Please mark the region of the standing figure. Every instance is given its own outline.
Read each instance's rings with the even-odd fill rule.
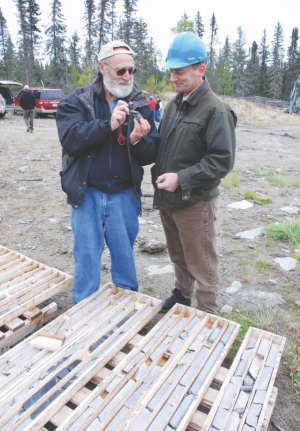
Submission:
[[[154,112],[156,104],[156,103],[154,99],[154,96],[150,96],[148,100],[149,105]]]
[[[224,103],[214,94],[205,76],[207,51],[203,41],[190,31],[177,36],[169,47],[166,67],[170,69],[171,80],[179,94],[166,105],[160,128],[161,141],[157,160],[152,169],[152,180],[155,188],[154,199],[154,208],[159,209],[167,241],[168,250],[175,269],[175,286],[170,297],[164,300],[162,311],[167,312],[174,304],[178,303],[190,306],[196,280],[198,287],[196,291],[197,309],[216,314],[218,309],[217,296],[219,285],[218,263],[216,245],[215,221],[220,182],[233,167],[235,158],[236,139],[235,135],[236,115],[228,105]]]
[[[34,129],[33,126],[33,121],[35,112],[36,100],[34,96],[30,90],[28,85],[25,85],[23,91],[21,92],[20,99],[20,105],[23,110],[23,117],[27,128],[27,132],[31,132],[32,133]]]
[[[76,89],[59,104],[56,117],[59,138],[63,149],[63,169],[61,173],[62,189],[67,193],[67,201],[71,206],[71,225],[74,238],[74,275],[73,298],[75,304],[99,289],[101,270],[101,257],[106,243],[110,252],[111,260],[111,275],[113,283],[122,288],[138,291],[138,284],[133,251],[133,247],[139,228],[138,217],[141,211],[141,184],[143,176],[143,166],[153,163],[156,158],[159,141],[159,136],[153,120],[153,114],[143,93],[134,83],[133,77],[136,71],[133,52],[127,43],[115,40],[103,46],[98,54],[98,63],[99,73],[93,84]],[[133,115],[132,110],[139,111],[143,118],[138,120]]]
[[[161,121],[162,107],[162,102],[159,96],[157,96],[156,99],[156,104],[154,114],[154,118],[155,122],[159,125]]]

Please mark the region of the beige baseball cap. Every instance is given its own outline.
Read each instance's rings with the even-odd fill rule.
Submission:
[[[128,45],[120,40],[115,40],[113,41],[106,43],[108,44],[103,45],[99,52],[98,59],[99,62],[105,59],[118,54],[129,54],[133,56],[134,56],[134,53]]]

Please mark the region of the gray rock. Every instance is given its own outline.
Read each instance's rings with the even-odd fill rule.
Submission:
[[[148,241],[140,240],[139,244],[139,248],[142,252],[146,252],[150,254],[160,253],[165,251],[167,247],[166,242],[163,241],[151,240]]]
[[[237,292],[242,288],[242,284],[238,281],[234,281],[227,289],[226,287],[226,293],[231,294],[233,294]]]
[[[289,271],[295,269],[297,262],[297,260],[290,257],[285,257],[283,258],[275,258],[275,262],[279,264],[281,268],[285,271]]]
[[[235,236],[236,238],[249,239],[253,239],[259,236],[262,236],[263,234],[263,227],[258,227],[253,229],[237,233]]]

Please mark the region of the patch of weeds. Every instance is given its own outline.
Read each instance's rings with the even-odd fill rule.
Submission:
[[[255,264],[255,269],[262,274],[267,275],[269,271],[267,271],[275,267],[274,263],[266,259],[257,259],[256,263]]]
[[[240,182],[243,178],[241,175],[235,172],[231,172],[222,180],[222,184],[223,188],[227,190],[232,188],[234,187],[238,187],[240,183]]]
[[[147,286],[143,287],[141,291],[145,294],[150,296],[154,296],[155,292],[155,286],[151,285],[149,286]]]
[[[299,187],[300,185],[300,177],[293,175],[285,175],[276,171],[272,169],[269,169],[267,173],[267,178],[270,182],[279,187],[282,188],[285,193],[289,192],[290,189],[295,187]]]
[[[300,403],[300,329],[299,325],[294,324],[293,323],[289,329],[289,333],[292,338],[285,347],[284,356],[285,357],[289,375],[294,387],[295,393],[293,398],[295,402]]]
[[[250,250],[249,253],[250,256],[253,256],[257,254],[261,251],[261,247],[256,247],[258,248],[252,249]]]
[[[247,200],[256,201],[257,201],[263,204],[271,203],[272,202],[272,198],[268,196],[260,195],[256,194],[253,190],[249,189],[246,189],[242,195],[242,198]]]
[[[240,329],[239,333],[230,350],[230,356],[235,357],[239,348],[242,343],[249,328],[250,327],[256,327],[265,330],[271,326],[275,318],[278,311],[276,308],[269,308],[256,312],[242,312],[239,310],[234,310],[228,314],[222,314],[222,317],[231,320],[240,324]]]
[[[300,261],[300,251],[297,251],[294,257],[297,261]]]
[[[278,240],[287,240],[291,244],[295,246],[296,245],[300,244],[300,220],[296,219],[291,220],[282,222],[283,223],[273,223],[265,226],[264,230],[266,234],[267,241],[271,242]]]
[[[256,195],[255,200],[263,204],[273,203],[273,199],[272,198],[268,196],[264,196]]]
[[[247,265],[248,264],[248,260],[244,258],[238,261],[238,265],[242,265],[240,266]]]
[[[47,211],[48,209],[55,208],[56,206],[56,204],[52,203],[51,204],[42,206],[42,211]]]
[[[241,344],[242,344],[244,338],[250,326],[252,326],[252,321],[249,317],[247,313],[242,312],[238,310],[234,310],[230,313],[221,313],[221,316],[226,319],[231,320],[240,324],[240,329],[236,339],[235,340],[230,350],[229,355],[233,358],[235,357]]]
[[[293,291],[293,287],[290,285],[283,285],[281,289],[281,295],[284,297],[289,296]]]
[[[264,330],[268,330],[271,328],[274,321],[278,312],[279,311],[275,308],[265,308],[267,309],[260,310],[252,314],[251,317],[253,324],[254,325],[251,325]]]
[[[240,272],[239,271],[239,276],[242,282],[247,283],[251,281],[253,275],[253,271],[249,270],[245,270]]]

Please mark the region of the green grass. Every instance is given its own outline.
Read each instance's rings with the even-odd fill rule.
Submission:
[[[222,184],[223,188],[227,190],[236,187],[238,187],[240,183],[243,178],[241,175],[235,172],[231,172],[222,180]]]
[[[242,343],[249,328],[250,327],[256,327],[261,329],[268,330],[271,326],[276,316],[277,310],[276,308],[270,308],[255,312],[242,312],[238,310],[234,309],[231,313],[227,314],[222,314],[222,317],[231,320],[240,324],[240,330],[238,335],[230,351],[230,356],[235,357],[239,348]]]
[[[155,286],[151,285],[149,286],[147,286],[143,287],[141,291],[145,294],[150,296],[154,296],[155,292]]]
[[[289,285],[285,284],[287,285],[283,285],[281,291],[281,295],[284,297],[286,297],[290,295],[293,291],[293,287]]]
[[[300,243],[300,220],[296,219],[291,220],[282,222],[283,223],[273,223],[265,226],[264,231],[265,231],[267,240],[271,243],[273,241],[284,240],[288,241],[291,245],[296,246]]]
[[[298,187],[300,186],[300,178],[299,176],[287,174],[287,175],[277,172],[273,169],[269,169],[266,175],[266,179],[268,180],[273,184],[282,188],[285,193],[289,192],[291,188]]]
[[[252,190],[250,189],[246,189],[242,195],[242,198],[247,200],[256,201],[257,201],[263,204],[271,203],[272,202],[272,198],[268,196],[261,195],[256,193]]]
[[[267,275],[269,271],[267,270],[274,268],[275,266],[276,265],[272,262],[266,259],[257,259],[257,261],[255,263],[255,269],[262,274]]]

